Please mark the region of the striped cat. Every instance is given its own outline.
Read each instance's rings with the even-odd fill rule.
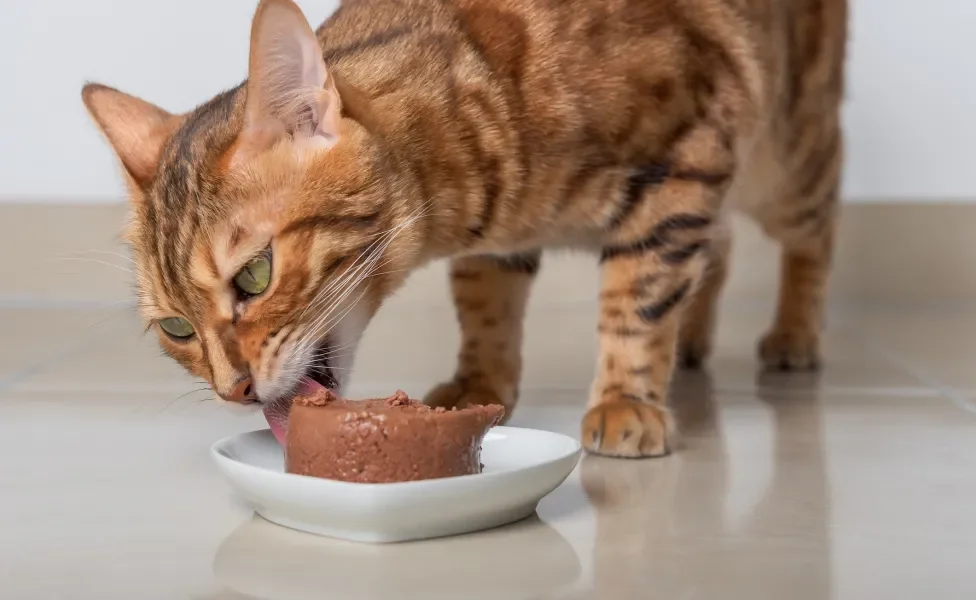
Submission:
[[[523,312],[543,248],[570,247],[594,250],[602,272],[599,360],[580,434],[587,451],[611,456],[649,457],[667,454],[676,440],[667,402],[673,366],[697,367],[708,356],[729,247],[726,210],[737,205],[783,245],[779,309],[758,353],[771,369],[809,369],[819,365],[818,334],[836,221],[841,161],[840,109],[847,24],[843,0],[349,0],[314,33],[292,0],[262,0],[253,18],[248,81],[179,116],[100,84],[85,85],[83,101],[122,162],[134,214],[127,235],[138,267],[140,308],[167,353],[229,401],[262,403],[270,414],[284,413],[299,387],[341,387],[364,328],[382,303],[415,268],[436,259],[451,258],[451,285],[464,340],[455,377],[432,390],[426,401],[439,406],[502,403],[511,411],[518,399]]]

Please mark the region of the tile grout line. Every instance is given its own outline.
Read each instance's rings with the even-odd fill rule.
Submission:
[[[121,298],[78,300],[72,300],[60,298],[31,295],[14,295],[0,295],[0,309],[6,310],[31,309],[39,310],[80,309],[89,309],[98,310],[134,308],[137,303],[130,298]]]
[[[976,407],[967,396],[959,392],[952,386],[946,384],[923,369],[914,366],[912,362],[897,353],[890,350],[884,345],[874,339],[863,330],[853,326],[849,327],[861,334],[866,344],[874,350],[880,356],[918,380],[936,390],[939,396],[947,400],[962,410],[976,416]]]
[[[13,386],[35,374],[39,373],[63,360],[79,355],[87,349],[94,347],[98,342],[102,341],[111,334],[117,333],[113,327],[108,331],[83,337],[78,342],[44,357],[0,378],[0,393],[9,391]]]

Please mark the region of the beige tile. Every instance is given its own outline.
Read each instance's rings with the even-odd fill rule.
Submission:
[[[75,344],[75,351],[32,369],[13,383],[12,389],[25,391],[36,390],[93,391],[118,389],[122,390],[189,389],[193,381],[174,361],[163,356],[154,335],[144,335],[144,327],[130,310],[112,315],[111,324],[99,327],[87,338],[78,335],[73,339],[69,335],[64,345]],[[59,346],[53,345],[47,349],[54,354]],[[48,325],[39,323],[38,328],[43,329]],[[58,316],[59,311],[50,311],[52,315]]]
[[[583,487],[594,508],[595,545],[591,558],[595,576],[589,598],[641,598],[650,589],[662,597],[739,598],[909,598],[936,591],[939,597],[964,597],[974,586],[966,559],[976,548],[976,517],[964,499],[975,490],[968,473],[976,464],[972,443],[976,419],[940,399],[894,399],[882,397],[797,397],[719,396],[711,409],[707,396],[697,397],[696,417],[684,420],[689,434],[684,448],[668,460],[632,463],[587,457],[581,465]]]
[[[976,313],[955,311],[923,312],[874,311],[860,313],[850,320],[876,345],[879,353],[902,365],[930,384],[965,390],[976,390],[976,372],[974,368],[976,353]]]
[[[715,348],[707,367],[718,388],[731,390],[766,389],[789,393],[827,392],[832,393],[858,392],[868,390],[897,390],[901,393],[924,392],[929,386],[897,363],[892,361],[864,338],[862,334],[848,325],[850,318],[844,314],[830,315],[820,343],[824,367],[819,373],[769,373],[762,370],[755,353],[756,343],[772,322],[772,313],[766,311],[727,309],[720,314]]]
[[[685,594],[702,598],[912,598],[928,593],[947,598],[970,596],[974,583],[965,557],[976,551],[976,517],[963,498],[974,492],[969,472],[976,464],[971,444],[976,420],[942,401],[854,397],[808,398],[798,399],[720,398],[715,421],[689,440],[684,451],[668,460],[633,464],[588,457],[581,466],[583,486],[595,508],[594,598],[638,598],[650,588],[663,597]]]
[[[637,599],[660,597],[803,600],[972,596],[971,556],[976,552],[976,515],[973,511],[976,417],[938,396],[723,394],[701,385],[679,405],[685,442],[676,454],[661,460],[627,462],[588,457],[565,484],[544,500],[535,519],[490,532],[415,544],[385,547],[352,545],[292,532],[255,519],[234,498],[208,462],[207,447],[219,437],[261,426],[260,415],[241,416],[214,405],[187,401],[173,407],[167,394],[143,393],[138,410],[128,394],[11,393],[0,405],[0,456],[17,456],[0,470],[0,565],[5,595],[17,598],[70,597],[115,598],[318,598],[324,589],[341,598],[550,598]],[[516,423],[574,433],[580,410],[571,393],[539,391],[540,401],[521,410]],[[407,581],[435,564],[437,576]]]
[[[232,415],[202,410],[159,411],[169,400],[167,395],[140,398],[158,408],[153,411],[132,411],[136,399],[112,394],[11,394],[0,400],[0,525],[0,575],[4,598],[134,598],[157,599],[187,598],[213,587],[211,564],[217,545],[250,514],[234,500],[210,463],[207,449],[216,439],[253,426]]]
[[[76,205],[21,205],[7,204],[0,206],[0,252],[17,260],[0,260],[0,298],[7,297],[36,300],[59,300],[73,302],[84,300],[104,302],[129,297],[132,279],[128,271],[128,260],[112,253],[126,254],[118,240],[124,222],[126,207],[120,203],[98,206]]]
[[[19,307],[13,308],[0,306],[0,389],[12,378],[19,378],[25,375],[25,369],[42,368],[49,363],[53,365],[86,347],[94,340],[113,335],[118,331],[119,312],[99,309],[98,304],[84,307],[34,308]]]

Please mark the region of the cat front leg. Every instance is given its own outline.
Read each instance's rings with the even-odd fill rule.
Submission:
[[[531,285],[540,267],[541,252],[533,251],[504,257],[486,256],[458,258],[452,261],[450,273],[452,294],[461,330],[462,340],[456,372],[452,380],[438,385],[428,393],[425,402],[431,406],[462,407],[471,405],[502,404],[506,409],[506,421],[511,415],[517,402],[522,365],[521,351],[524,315]]]
[[[672,448],[674,429],[668,403],[668,390],[674,365],[682,314],[699,286],[707,259],[706,251],[712,229],[712,217],[704,213],[679,212],[659,218],[645,238],[604,247],[601,257],[602,277],[599,324],[599,357],[587,411],[582,421],[581,439],[584,446],[591,453],[620,457],[656,457],[668,454]]]

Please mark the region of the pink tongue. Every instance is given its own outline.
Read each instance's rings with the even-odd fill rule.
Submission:
[[[263,412],[265,417],[268,422],[272,432],[278,442],[283,446],[285,445],[288,419],[288,414],[291,404],[291,399],[277,401],[264,406]],[[305,378],[296,393],[303,396],[313,394],[320,389],[324,389],[324,386],[310,379]]]
[[[264,414],[270,426],[272,433],[281,446],[285,446],[287,418],[283,418],[275,412],[274,408],[270,406],[264,408]]]

